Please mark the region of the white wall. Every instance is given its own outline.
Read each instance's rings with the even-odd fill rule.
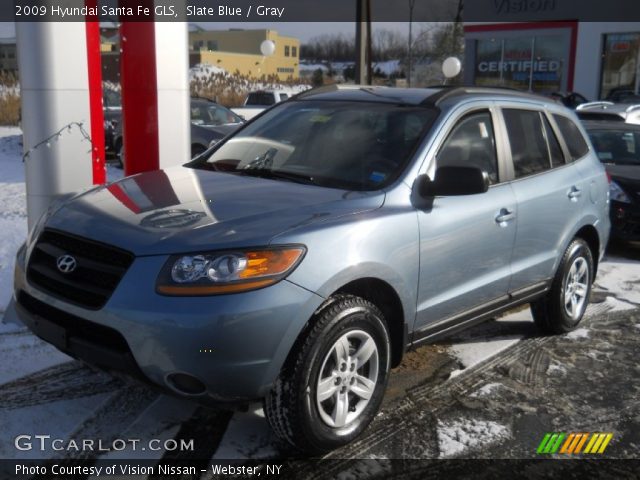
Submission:
[[[640,22],[580,22],[578,26],[576,61],[574,76],[574,91],[578,92],[586,96],[590,100],[594,100],[598,99],[602,60],[601,55],[604,39],[602,34],[611,33],[627,33],[640,32]]]

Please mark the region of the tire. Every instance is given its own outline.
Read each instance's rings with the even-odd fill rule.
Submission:
[[[576,238],[570,244],[565,251],[549,292],[543,298],[531,303],[532,316],[537,327],[545,334],[563,334],[575,329],[582,319],[588,303],[594,278],[594,265],[592,253],[587,243],[582,238]]]
[[[336,295],[317,311],[306,330],[296,343],[271,391],[265,400],[265,414],[272,428],[277,435],[299,450],[315,454],[326,452],[351,442],[363,432],[378,412],[386,387],[390,362],[390,339],[383,315],[375,305],[359,297],[348,295]],[[348,366],[337,364],[336,360],[345,349],[345,338],[350,348],[350,356],[342,355],[347,360]],[[368,358],[358,366],[357,352]],[[319,392],[321,379],[325,388],[322,397]]]

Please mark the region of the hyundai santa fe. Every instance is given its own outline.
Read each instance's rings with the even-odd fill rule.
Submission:
[[[400,364],[405,351],[492,317],[519,304],[530,303],[535,324],[545,333],[570,332],[582,319],[609,233],[608,177],[572,112],[546,98],[512,91],[476,88],[399,89],[380,87],[330,88],[306,92],[269,110],[184,166],[131,176],[54,204],[35,226],[19,252],[15,275],[15,296],[20,317],[33,332],[66,353],[107,370],[122,371],[182,396],[202,402],[241,404],[261,399],[272,430],[296,447],[309,452],[324,452],[350,442],[363,432],[380,407],[391,368]]]

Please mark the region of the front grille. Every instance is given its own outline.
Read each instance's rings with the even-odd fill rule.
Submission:
[[[18,303],[31,314],[40,317],[65,329],[68,336],[83,339],[93,344],[121,353],[129,353],[130,351],[128,344],[125,339],[118,331],[73,315],[51,306],[35,298],[21,290],[18,295]]]
[[[54,230],[45,230],[39,238],[30,256],[27,272],[28,281],[35,286],[58,298],[83,307],[96,310],[101,308],[108,300],[132,262],[133,255],[121,249]],[[76,259],[76,269],[69,273],[62,273],[57,266],[57,259],[66,253]]]

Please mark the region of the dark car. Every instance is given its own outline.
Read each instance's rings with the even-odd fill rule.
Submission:
[[[605,100],[616,103],[640,103],[640,95],[632,88],[627,86],[625,87],[617,87],[611,90],[607,96]]]
[[[220,140],[233,131],[244,122],[242,118],[225,107],[205,98],[193,97],[190,104],[191,134],[191,156],[194,157],[202,153],[212,145]],[[123,164],[123,149],[122,112],[119,100],[119,92],[105,91],[104,101],[105,133],[105,146],[107,151],[114,153],[121,167]]]
[[[561,103],[568,108],[575,109],[578,105],[586,103],[589,101],[588,99],[579,93],[573,92],[555,91],[557,92],[552,92],[549,96],[553,99]]]
[[[640,240],[640,126],[613,121],[588,121],[584,123],[599,158],[604,165],[611,179],[610,189],[612,236],[623,240]]]

